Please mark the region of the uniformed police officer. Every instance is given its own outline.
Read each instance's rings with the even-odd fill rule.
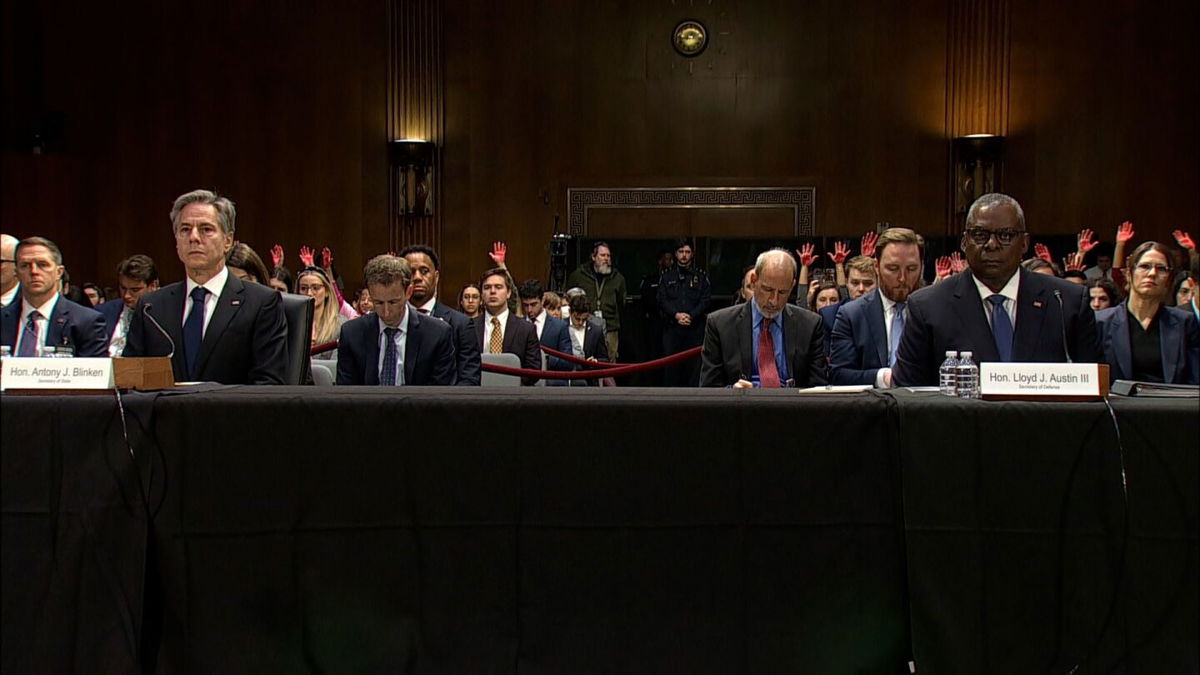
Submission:
[[[710,282],[705,272],[694,265],[694,244],[690,238],[681,238],[676,243],[675,257],[676,265],[662,274],[657,294],[658,304],[664,319],[663,345],[665,354],[670,355],[701,345],[703,341],[705,318],[711,297]],[[664,385],[669,386],[699,386],[700,360],[696,358],[664,368]]]

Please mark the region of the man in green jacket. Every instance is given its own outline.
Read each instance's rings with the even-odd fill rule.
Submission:
[[[612,267],[612,253],[606,242],[599,241],[594,244],[590,262],[585,262],[570,274],[566,283],[567,288],[581,287],[593,301],[596,308],[595,314],[603,319],[605,326],[605,338],[610,360],[615,363],[618,359],[618,351],[620,323],[620,308],[625,302],[627,292],[625,279],[621,273]]]

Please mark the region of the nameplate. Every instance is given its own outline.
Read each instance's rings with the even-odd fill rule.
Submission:
[[[81,390],[110,389],[115,386],[113,363],[111,358],[40,358],[5,358],[0,369],[0,382],[6,390],[31,389],[60,389]]]
[[[1107,364],[1085,363],[1021,363],[985,362],[980,365],[980,393],[982,398],[994,400],[1011,399],[1038,400],[1071,400],[1084,401],[1101,399],[1108,395],[1109,375]]]

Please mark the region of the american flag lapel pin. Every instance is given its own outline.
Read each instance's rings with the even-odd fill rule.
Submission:
[[[1033,302],[1033,307],[1036,308],[1041,308],[1045,305],[1042,301],[1038,300]]]
[[[241,304],[241,300],[237,299],[235,299],[231,301],[231,305],[234,306],[238,306]]]
[[[60,325],[66,324],[65,323],[65,319],[62,317],[57,317],[56,319],[56,323]]]

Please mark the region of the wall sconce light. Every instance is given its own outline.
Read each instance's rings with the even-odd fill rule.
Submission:
[[[952,232],[958,235],[964,226],[966,215],[971,205],[980,195],[1003,190],[1004,137],[988,134],[974,134],[952,139],[952,186],[954,217]]]
[[[432,141],[417,139],[398,139],[388,142],[389,158],[393,173],[394,198],[398,200],[398,207],[393,211],[398,215],[408,218],[414,216],[428,216],[433,214],[432,186],[430,172],[434,162],[436,146]]]

